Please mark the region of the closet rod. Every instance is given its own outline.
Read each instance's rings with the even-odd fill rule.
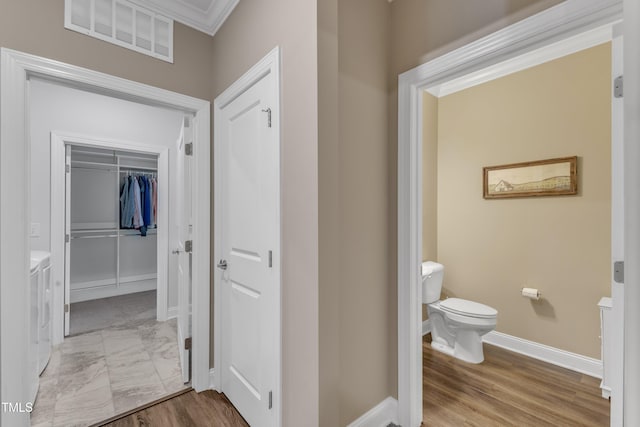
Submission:
[[[87,239],[106,238],[113,238],[118,237],[118,234],[113,234],[109,235],[101,235],[81,236],[71,236],[72,241],[73,240],[78,239]]]
[[[117,167],[117,164],[106,163],[94,162],[86,161],[72,160],[71,162],[71,166],[75,168],[75,167],[92,166],[99,166],[104,169],[115,168]],[[101,169],[99,168],[91,168],[94,169]]]
[[[98,156],[108,157],[112,157],[112,158],[116,156],[113,152],[102,152],[85,150],[75,149],[72,146],[72,153],[75,154],[84,154]]]
[[[116,232],[119,230],[115,228],[95,228],[93,229],[73,229],[72,228],[71,233],[88,233],[103,232],[101,233],[110,232]]]
[[[123,154],[116,154],[116,157],[128,159],[135,159],[149,161],[157,161],[157,157],[148,157],[131,155]]]
[[[114,151],[108,152],[97,152],[86,150],[72,149],[73,154],[82,154],[99,156],[106,157],[116,157],[130,159],[135,159],[149,161],[156,161],[158,158],[149,156],[149,157],[124,154],[118,154]]]
[[[157,171],[157,168],[146,167],[136,166],[126,166],[120,165],[120,172],[123,173],[134,170],[149,171]]]

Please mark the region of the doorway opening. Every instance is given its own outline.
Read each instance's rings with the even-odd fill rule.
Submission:
[[[177,221],[178,192],[191,191],[183,182],[180,151],[184,145],[184,125],[190,118],[181,112],[140,105],[34,79],[30,83],[32,141],[31,193],[33,204],[32,220],[41,231],[31,235],[31,244],[41,250],[51,249],[53,288],[38,299],[50,299],[51,310],[37,313],[37,322],[49,314],[54,338],[49,362],[34,383],[32,423],[48,422],[56,424],[91,423],[105,419],[188,388],[190,370],[188,353],[184,354],[180,342],[190,337],[190,301],[184,301],[186,317],[180,317],[180,286],[191,286],[190,282],[177,280],[176,255],[169,255],[169,243],[176,239]],[[89,136],[73,132],[56,130],[62,128],[93,133]],[[126,141],[106,138],[114,136],[128,137]],[[38,342],[44,342],[44,334],[38,334]],[[72,407],[83,408],[92,410],[71,411]],[[51,206],[40,206],[44,200]]]
[[[612,49],[614,56],[621,51],[620,29],[614,25],[619,23],[622,15],[621,4],[607,5],[591,2],[592,9],[584,10],[584,4],[570,0],[537,15],[433,60],[401,75],[399,84],[398,205],[398,326],[399,345],[398,418],[401,425],[419,426],[423,418],[423,340],[422,307],[423,295],[421,271],[423,256],[423,156],[422,148],[423,128],[423,90],[430,89],[461,90],[461,84],[470,87],[486,78],[486,68],[502,63],[501,75],[511,74],[510,65],[523,66],[517,63],[521,55],[552,51],[558,58],[571,52],[553,52],[564,41],[588,40],[588,46],[572,47],[573,52],[613,40]],[[621,117],[621,103],[613,102],[608,114],[613,114],[611,160],[612,200],[618,200],[622,173],[620,151],[623,143],[616,130],[621,123],[615,121]],[[612,375],[612,394],[619,397],[611,402],[611,424],[618,425],[622,412],[622,383],[621,370],[615,369]],[[622,226],[618,216],[623,206],[612,202],[611,225],[611,258],[621,257],[619,234]],[[621,332],[622,318],[620,287],[609,278],[605,286],[609,285],[616,309],[614,315],[614,328]],[[622,355],[622,334],[615,332],[611,346],[616,359]],[[479,191],[477,197],[482,201],[482,168],[476,172]],[[482,166],[492,166],[517,162],[497,161]],[[622,71],[614,59],[612,74]],[[526,279],[516,285],[518,293],[526,284]],[[593,303],[593,311],[597,319],[597,298]],[[594,361],[583,359],[587,366]],[[487,252],[483,250],[477,256],[482,257]],[[457,244],[464,249],[464,240]],[[609,364],[621,366],[614,361]]]
[[[210,388],[209,355],[209,102],[2,48],[2,160],[0,172],[5,183],[10,176],[16,184],[0,194],[4,207],[11,200],[15,209],[3,210],[0,300],[2,400],[33,403],[35,408],[48,405],[61,416],[70,415],[62,424],[96,422],[118,413],[116,399],[131,406],[149,402],[166,381],[184,388],[183,366],[192,374],[192,386],[197,392]],[[136,333],[120,324],[93,331],[85,329],[64,339],[66,302],[73,322],[73,304],[88,302],[87,294],[99,299],[127,297],[138,293],[116,295],[130,283],[141,287],[132,290],[156,292],[156,297],[145,295],[148,309],[138,307],[137,314],[151,319],[137,319]],[[39,325],[38,294],[22,291],[29,278],[30,248],[51,253],[48,266],[39,270],[47,272],[50,279],[50,342],[53,346],[43,374],[59,366],[55,379],[36,376],[33,382],[32,362],[23,358],[39,340]],[[140,231],[120,226],[120,180],[134,177],[153,193],[154,180],[157,187],[156,213],[155,222],[148,219],[146,236]],[[166,285],[179,264],[190,266],[173,296],[179,304],[172,306],[169,287],[161,298],[163,280]],[[179,194],[170,185],[195,194],[181,205],[186,213],[169,211],[170,197]],[[2,425],[28,425],[29,412],[2,412]],[[116,247],[109,239],[131,239],[133,246],[156,239],[156,249]],[[160,359],[171,344],[179,360],[172,359],[173,368],[154,366],[154,356]],[[63,401],[49,402],[39,393],[51,385],[58,397],[64,389],[75,395]],[[193,232],[194,239],[181,245],[170,239],[172,229]],[[113,202],[106,209],[112,216],[103,222],[104,207],[93,211],[97,216],[84,221],[81,217],[106,200]],[[84,187],[87,203],[72,207],[74,190]],[[109,379],[107,367],[111,358],[112,365],[131,370]],[[183,331],[183,343],[178,343],[179,318],[189,319]],[[179,160],[190,179],[175,179]],[[162,118],[153,120],[139,111],[153,108]],[[102,393],[113,386],[112,380],[118,382],[119,396]],[[97,169],[80,171],[81,179],[72,184],[72,176],[88,165]],[[69,103],[72,98],[76,101],[72,108],[62,108],[55,103]],[[69,199],[66,195],[66,165],[69,169]],[[136,362],[148,362],[144,369],[132,370]],[[68,298],[65,303],[65,276],[69,279]],[[118,164],[133,170],[117,174]],[[94,262],[104,268],[81,269]],[[86,98],[102,99],[103,104],[86,102]],[[100,109],[111,102],[121,108]],[[85,379],[98,380],[99,384],[87,385]],[[134,255],[117,257],[118,251]],[[4,244],[10,244],[12,251],[4,251]],[[105,354],[97,354],[96,347],[101,347]],[[64,90],[67,96],[53,96]],[[34,277],[33,284],[45,281]],[[82,396],[78,405],[72,399]],[[158,305],[158,298],[169,302]],[[177,218],[185,223],[170,223]],[[65,257],[67,242],[70,255]],[[73,258],[81,261],[74,267]]]

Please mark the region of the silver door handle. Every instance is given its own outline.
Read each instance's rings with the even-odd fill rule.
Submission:
[[[218,268],[222,270],[227,270],[228,265],[226,260],[222,260],[222,259],[218,262],[217,267]]]

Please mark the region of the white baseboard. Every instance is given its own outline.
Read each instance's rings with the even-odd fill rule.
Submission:
[[[174,307],[169,307],[167,311],[167,319],[170,319],[177,318],[178,314],[178,307],[176,306]]]
[[[209,389],[214,390],[215,390],[214,383],[215,385],[215,373],[213,368],[211,368],[209,372]]]
[[[391,397],[387,397],[387,398],[370,410],[348,425],[347,427],[387,427],[390,423],[398,424],[398,404],[397,400]]]
[[[154,275],[142,275],[123,279],[117,287],[114,282],[107,284],[98,283],[98,281],[79,284],[77,286],[88,286],[80,289],[71,289],[70,294],[71,303],[79,302],[122,295],[132,293],[154,290],[157,288],[157,281]],[[92,283],[98,285],[93,287],[89,287]]]
[[[549,363],[578,372],[601,379],[603,370],[601,360],[596,359],[552,347],[531,341],[494,331],[487,333],[483,338],[484,342]]]

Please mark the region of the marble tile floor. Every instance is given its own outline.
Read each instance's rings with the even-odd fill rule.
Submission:
[[[182,379],[179,358],[177,336],[177,324],[175,319],[160,323],[154,319],[132,321],[126,324],[66,338],[62,344],[54,348],[48,365],[40,378],[40,386],[30,421],[34,427],[86,426],[140,406],[185,388]]]

